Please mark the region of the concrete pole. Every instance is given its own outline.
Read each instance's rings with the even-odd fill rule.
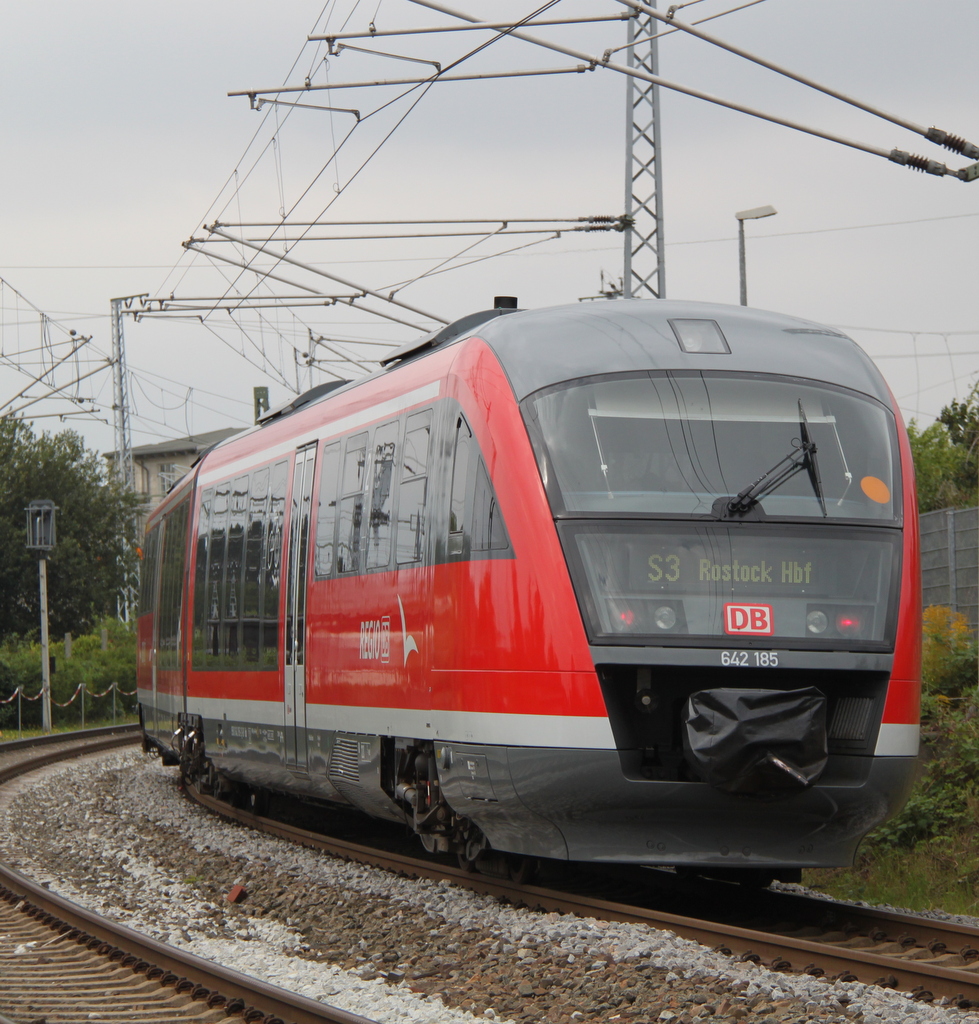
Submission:
[[[39,560],[41,634],[42,686],[42,729],[45,734],[50,733],[52,728],[49,645],[46,558],[42,557]]]
[[[746,270],[746,259],[744,219],[738,219],[739,231],[739,262],[740,284],[740,304],[747,307]]]

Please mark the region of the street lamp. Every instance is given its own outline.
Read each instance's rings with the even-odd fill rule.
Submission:
[[[39,560],[42,681],[42,728],[45,733],[50,733],[52,724],[51,705],[46,563],[48,555],[55,545],[55,520],[56,506],[52,500],[32,500],[27,509],[27,548],[36,552]]]
[[[735,214],[739,224],[739,256],[740,278],[740,305],[747,306],[746,271],[744,221],[750,219],[758,219],[774,215],[778,213],[772,205],[765,206],[742,211]]]

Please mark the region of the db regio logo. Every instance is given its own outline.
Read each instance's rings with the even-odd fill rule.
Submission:
[[[725,633],[740,635],[770,635],[774,634],[773,611],[772,606],[766,605],[754,605],[729,603],[724,605]]]
[[[385,616],[378,620],[362,621],[360,625],[360,634],[359,657],[365,660],[379,660],[385,663],[390,660],[390,616]]]

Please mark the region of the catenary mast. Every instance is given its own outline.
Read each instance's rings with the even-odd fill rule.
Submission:
[[[627,77],[625,180],[625,214],[632,222],[624,232],[623,296],[627,298],[666,298],[663,234],[659,86]],[[641,13],[627,22],[628,41],[627,64],[653,75],[659,75],[657,32],[660,24],[650,15]],[[650,6],[656,7],[655,0],[651,0]]]

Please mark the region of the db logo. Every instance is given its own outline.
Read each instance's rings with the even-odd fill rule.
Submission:
[[[774,631],[772,607],[768,605],[746,605],[729,603],[724,605],[725,633],[733,634],[772,635]]]

